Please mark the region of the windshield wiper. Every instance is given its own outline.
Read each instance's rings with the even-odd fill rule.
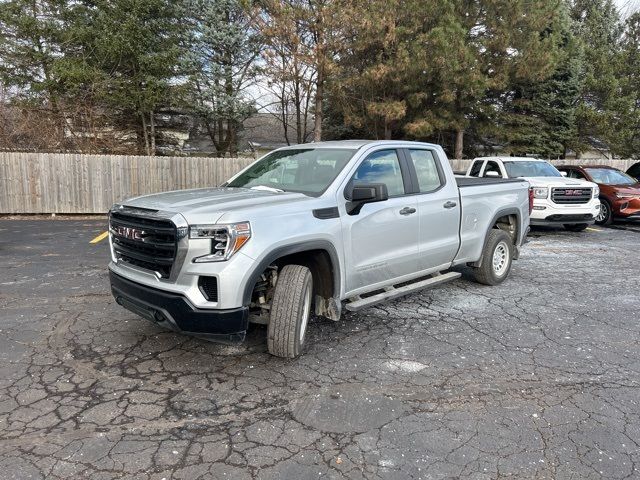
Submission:
[[[256,186],[250,187],[250,189],[264,191],[268,191],[276,193],[282,193],[285,191],[284,190],[267,186],[262,185],[258,185]]]

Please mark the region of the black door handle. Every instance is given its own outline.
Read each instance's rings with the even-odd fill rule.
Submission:
[[[411,207],[406,207],[399,211],[399,213],[402,215],[408,215],[412,214],[416,212],[416,209]]]
[[[445,207],[443,208],[449,209],[453,208],[457,206],[457,203],[452,201],[447,201],[443,206]]]

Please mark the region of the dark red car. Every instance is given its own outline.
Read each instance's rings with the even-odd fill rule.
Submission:
[[[562,172],[566,172],[567,177],[587,180],[598,184],[600,191],[601,208],[595,222],[602,225],[610,224],[614,218],[620,218],[629,219],[633,218],[640,219],[640,182],[634,178],[619,170],[608,166],[575,166],[571,165],[556,167]]]

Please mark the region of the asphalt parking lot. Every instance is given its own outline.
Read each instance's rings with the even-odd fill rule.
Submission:
[[[88,241],[104,230],[103,221],[0,221],[0,479],[320,479],[547,478],[551,479],[640,478],[640,224],[576,233],[555,230],[535,231],[507,282],[498,287],[479,286],[466,279],[347,316],[337,323],[316,319],[311,325],[305,355],[296,360],[282,360],[266,354],[265,327],[254,327],[245,345],[218,345],[164,331],[116,305],[108,290],[106,241],[91,245]]]

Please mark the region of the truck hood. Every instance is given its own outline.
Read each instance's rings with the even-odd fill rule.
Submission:
[[[529,182],[530,186],[535,187],[584,187],[594,188],[596,186],[594,183],[583,180],[563,177],[523,177],[523,179]]]
[[[270,206],[281,204],[304,201],[314,199],[301,193],[287,192],[276,192],[238,188],[221,188],[211,188],[173,191],[141,196],[126,200],[122,204],[128,206],[182,214],[190,224],[203,222],[214,223],[224,214],[229,212],[243,209]]]

